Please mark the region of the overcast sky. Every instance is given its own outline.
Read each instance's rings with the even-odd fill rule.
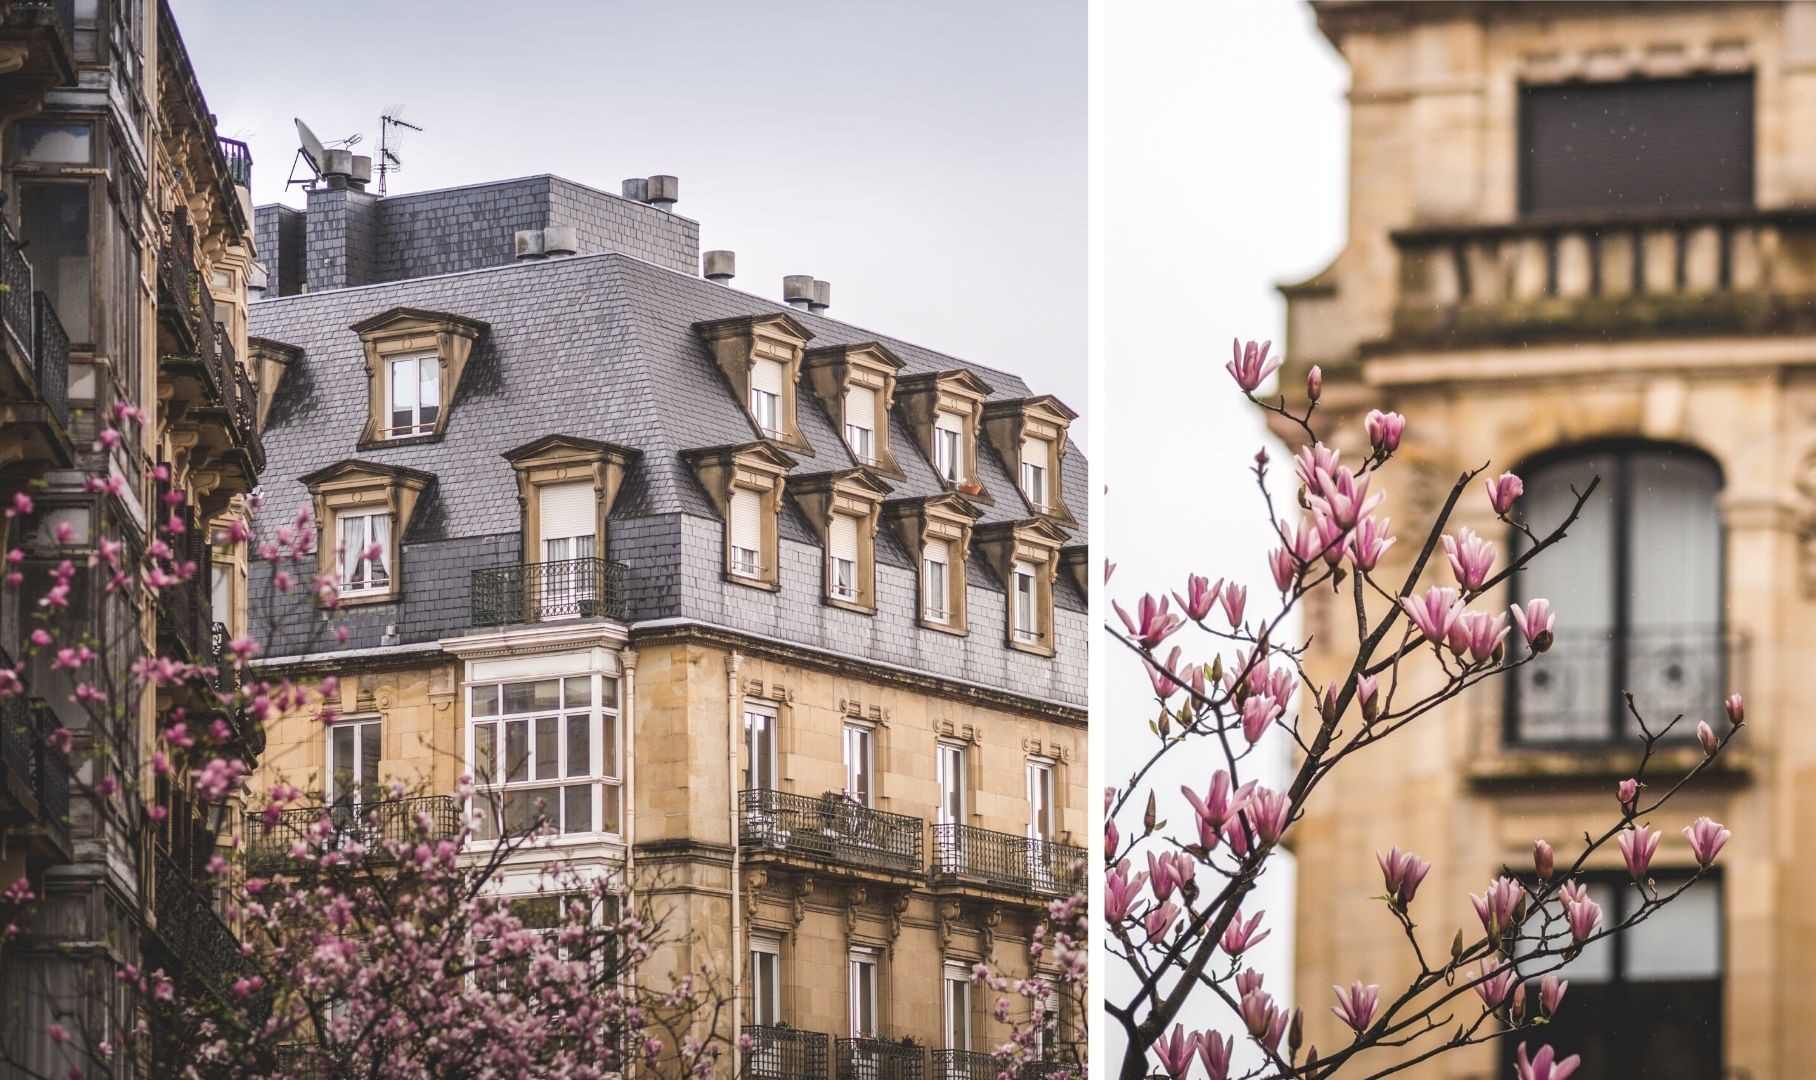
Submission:
[[[1092,547],[1120,564],[1107,592],[1127,605],[1143,592],[1179,589],[1190,572],[1248,582],[1251,614],[1276,595],[1264,561],[1271,540],[1247,466],[1268,438],[1256,410],[1242,402],[1223,366],[1233,337],[1282,340],[1284,306],[1273,286],[1309,277],[1338,253],[1345,223],[1346,74],[1333,48],[1316,31],[1309,6],[1294,0],[1120,0],[1106,5],[1104,202],[1106,391],[1096,408],[1100,448],[1092,469],[1108,486]],[[1152,744],[1142,735],[1153,708],[1148,681],[1120,644],[1106,644],[1103,706],[1093,716],[1106,757],[1106,784],[1126,776]],[[1291,866],[1273,865],[1249,911],[1265,906],[1273,935],[1255,955],[1277,997],[1291,987]],[[1177,793],[1182,782],[1204,790],[1214,765],[1202,753],[1156,783],[1164,818],[1180,821],[1189,810]],[[1194,630],[1179,637],[1191,659],[1209,660],[1210,643]],[[1190,1027],[1228,1023],[1201,994],[1202,1011],[1183,1018]],[[1120,1063],[1122,1042],[1111,1036],[1100,1044]]]
[[[1047,0],[918,0],[913,4],[538,1],[504,6],[460,0],[318,0],[282,6],[241,0],[170,0],[221,133],[246,140],[254,151],[254,201],[302,203],[300,191],[283,187],[297,145],[291,117],[301,116],[324,141],[363,133],[357,152],[376,154],[380,112],[397,104],[425,133],[407,133],[392,194],[549,172],[616,193],[623,178],[668,172],[681,180],[678,212],[701,222],[703,248],[738,252],[738,287],[779,300],[784,274],[807,273],[832,283],[834,317],[1021,376],[1086,413],[1085,4]]]

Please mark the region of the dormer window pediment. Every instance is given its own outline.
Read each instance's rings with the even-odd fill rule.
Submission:
[[[875,539],[882,501],[891,489],[862,468],[789,477],[788,489],[825,550],[825,599],[828,604],[868,613],[875,612]]]
[[[369,396],[368,420],[359,442],[362,450],[404,441],[431,441],[442,437],[454,399],[474,347],[488,327],[484,322],[448,313],[399,307],[351,326],[364,345]]]
[[[1047,395],[987,402],[983,410],[983,431],[1016,480],[1019,492],[1030,511],[1065,524],[1077,523],[1063,498],[1063,468],[1069,425],[1078,415],[1053,396]]]
[[[311,493],[321,536],[317,544],[319,573],[338,581],[341,604],[396,600],[401,594],[401,544],[424,493],[434,484],[434,476],[416,470],[355,459],[349,459],[299,478]]]
[[[807,350],[803,366],[816,393],[843,438],[854,460],[861,466],[887,476],[906,476],[897,462],[890,439],[890,414],[894,404],[897,373],[903,362],[881,342],[822,347]]]
[[[954,493],[919,498],[892,500],[884,504],[883,514],[918,568],[918,622],[924,628],[962,636],[968,633],[968,593],[967,562],[971,551],[973,527],[979,513],[970,502]]]
[[[814,453],[801,432],[798,420],[798,386],[805,344],[814,335],[785,312],[697,323],[693,326],[719,367],[745,411],[757,437],[810,457]]]
[[[779,516],[784,479],[796,460],[767,442],[756,442],[683,451],[683,456],[724,520],[723,571],[727,581],[773,591],[779,588]]]
[[[920,449],[944,485],[984,504],[994,503],[981,486],[977,452],[985,402],[993,390],[970,371],[959,369],[899,378],[895,397]]]

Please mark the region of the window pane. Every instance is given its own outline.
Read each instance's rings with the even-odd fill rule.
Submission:
[[[343,724],[334,727],[331,732],[330,779],[330,800],[337,803],[352,800],[354,787],[355,733],[353,725]]]
[[[26,245],[34,273],[34,286],[48,296],[71,342],[91,342],[90,195],[87,183],[20,183],[20,240]]]
[[[359,724],[360,748],[360,777],[362,797],[374,801],[378,798],[381,751],[380,738],[382,726],[378,723]]]
[[[590,742],[591,717],[588,713],[570,714],[566,717],[567,755],[566,775],[570,777],[588,775],[591,769]]]
[[[590,708],[592,701],[592,676],[576,676],[564,679],[564,705],[567,709]]]
[[[506,757],[505,761],[506,777],[508,781],[519,781],[529,779],[528,768],[529,743],[528,722],[519,720],[506,722]]]
[[[473,716],[494,716],[498,714],[498,689],[497,684],[473,687]]]
[[[619,777],[619,753],[618,716],[609,713],[602,716],[601,753],[601,770],[604,776]]]
[[[477,781],[482,784],[495,783],[498,779],[496,768],[496,723],[483,723],[475,726],[474,733],[474,775]]]
[[[1627,932],[1624,944],[1624,974],[1631,981],[1654,981],[1716,979],[1721,975],[1721,929],[1718,886],[1706,879],[1654,912]],[[1676,883],[1660,880],[1660,892],[1676,887]]]
[[[415,359],[402,359],[391,362],[391,398],[394,415],[404,418],[395,426],[404,426],[411,422],[417,402],[418,387]]]
[[[602,699],[601,704],[607,708],[616,708],[618,704],[618,679],[609,677],[601,679]]]
[[[556,818],[560,812],[560,789],[555,787],[536,787],[506,791],[504,798],[504,815],[506,831],[514,835],[528,832],[537,828],[539,820],[546,818]]]
[[[551,779],[559,776],[559,721],[556,716],[538,717],[534,722],[536,739],[534,772],[536,779]]]
[[[17,124],[20,160],[34,162],[88,164],[91,160],[91,129],[88,125],[38,121]]]
[[[560,680],[549,679],[535,682],[525,682],[506,684],[504,688],[504,712],[509,713],[552,711],[559,708]]]
[[[621,832],[620,821],[620,810],[621,794],[618,785],[609,783],[602,786],[602,813],[601,830],[615,834]]]
[[[439,412],[439,362],[434,358],[425,358],[419,361],[420,378],[417,401],[419,405],[421,421],[424,425],[433,424]]]
[[[1628,605],[1630,628],[1626,682],[1647,722],[1661,724],[1682,712],[1688,721],[1678,727],[1687,738],[1700,718],[1714,719],[1714,705],[1725,693],[1721,668],[1722,529],[1717,501],[1721,482],[1715,465],[1697,456],[1661,450],[1634,455],[1628,466],[1632,506],[1629,532]],[[1637,724],[1629,718],[1633,735],[1640,735]]]
[[[589,784],[570,785],[562,790],[565,803],[563,831],[569,833],[593,831],[593,786]]]

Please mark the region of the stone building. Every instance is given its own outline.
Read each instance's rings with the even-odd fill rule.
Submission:
[[[252,306],[252,353],[282,373],[268,422],[263,535],[310,507],[322,535],[320,568],[338,572],[345,646],[254,574],[253,610],[269,614],[265,671],[337,677],[334,723],[294,714],[274,726],[258,785],[290,782],[314,797],[247,857],[282,859],[290,825],[317,821],[323,804],[389,821],[388,782],[399,779],[451,829],[468,810],[483,819],[475,844],[552,821],[519,868],[526,890],[546,859],[626,878],[661,911],[672,946],[650,970],[710,967],[757,1047],[740,1066],[757,1077],[996,1075],[987,1052],[1006,1036],[967,973],[982,958],[1027,972],[1030,938],[1049,900],[1072,890],[1086,822],[1085,461],[1066,436],[1073,411],[1014,377],[829,318],[826,282],[790,277],[785,305],[731,287],[731,253],[699,251],[697,223],[674,212],[675,177],[628,180],[619,196],[550,176],[382,198],[366,190],[361,162],[331,162],[302,209],[259,207],[255,222],[266,297]],[[478,776],[483,796],[463,808],[453,794],[461,774]]]
[[[0,549],[22,552],[23,590],[0,589],[0,662],[23,686],[0,694],[0,881],[25,880],[40,899],[29,912],[7,911],[26,931],[0,941],[0,1077],[81,1074],[96,1077],[172,1074],[154,1045],[104,1059],[92,1053],[103,1041],[116,1047],[137,1017],[133,997],[113,976],[122,966],[160,967],[184,979],[218,980],[236,962],[237,944],[199,870],[214,853],[211,834],[182,793],[158,786],[147,758],[159,717],[180,704],[207,717],[214,687],[200,685],[151,695],[125,689],[131,662],[150,653],[210,665],[244,621],[243,554],[208,537],[243,510],[261,464],[255,373],[246,365],[245,275],[252,265],[249,157],[243,144],[219,138],[167,4],[137,0],[0,4],[0,150],[6,208],[0,236],[0,499],[31,498],[33,512],[0,519]],[[69,607],[49,614],[61,645],[98,641],[105,661],[81,677],[122,690],[96,717],[72,701],[72,677],[23,647],[55,567],[73,566]],[[185,526],[172,540],[200,568],[193,580],[154,597],[143,586],[107,593],[86,559],[104,542],[118,542],[136,560],[173,513]],[[96,434],[119,405],[140,410],[117,445],[102,449]],[[59,726],[74,734],[68,758],[45,739]],[[54,1021],[72,1035],[60,1048],[46,1036]],[[250,754],[258,733],[234,728]],[[146,812],[155,803],[170,811],[160,822]]]
[[[1488,603],[1547,596],[1559,610],[1559,645],[1511,681],[1425,719],[1389,753],[1370,751],[1331,779],[1298,831],[1297,975],[1308,994],[1358,978],[1390,985],[1411,971],[1405,948],[1370,898],[1382,891],[1373,853],[1398,843],[1436,862],[1415,906],[1429,951],[1476,923],[1464,898],[1505,867],[1528,869],[1535,837],[1556,844],[1560,866],[1581,852],[1585,827],[1614,820],[1616,782],[1636,770],[1638,730],[1620,706],[1624,688],[1655,726],[1682,712],[1681,736],[1705,719],[1722,729],[1721,697],[1743,690],[1750,726],[1715,768],[1651,820],[1665,834],[1654,875],[1666,887],[1693,865],[1679,828],[1705,813],[1735,830],[1714,875],[1632,934],[1573,963],[1563,1012],[1542,1037],[1586,1058],[1578,1079],[1804,1076],[1816,1054],[1816,1014],[1805,990],[1816,971],[1803,828],[1816,826],[1816,745],[1799,724],[1794,687],[1816,637],[1816,326],[1816,6],[1808,3],[1426,4],[1316,1],[1318,25],[1350,65],[1349,229],[1341,255],[1312,280],[1288,286],[1289,385],[1313,362],[1324,367],[1326,439],[1359,453],[1362,410],[1378,406],[1410,417],[1406,441],[1386,483],[1395,526],[1429,522],[1460,472],[1491,462],[1526,478],[1522,513],[1543,528],[1563,518],[1571,485],[1603,480],[1572,536]],[[1506,1076],[1506,1047],[1480,1047],[1417,1067],[1405,1076]],[[1611,849],[1591,869],[1592,890],[1612,917],[1632,909],[1634,895]],[[1508,547],[1478,482],[1454,519]],[[1650,771],[1656,789],[1701,757],[1693,738],[1667,746]],[[1339,633],[1344,615],[1323,596],[1306,609],[1310,633]],[[1341,1043],[1336,1019],[1307,1001],[1308,1043]]]

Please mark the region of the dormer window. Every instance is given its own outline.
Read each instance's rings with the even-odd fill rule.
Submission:
[[[876,465],[875,440],[877,424],[877,410],[876,391],[866,386],[850,386],[845,393],[845,439],[855,460],[861,464]]]
[[[318,545],[318,572],[338,579],[340,601],[348,604],[394,600],[399,596],[402,573],[401,544],[419,501],[434,478],[412,469],[350,459],[300,478],[311,492],[322,541]]]
[[[940,539],[930,539],[926,542],[922,560],[922,590],[923,618],[929,622],[945,625],[950,622],[952,613],[949,609],[951,552],[949,543]]]
[[[1004,522],[977,528],[975,542],[984,560],[995,570],[1005,592],[1005,644],[1014,649],[1049,657],[1055,654],[1054,600],[1053,588],[1060,561],[1060,547],[1067,535],[1044,516],[1013,522]]]
[[[1052,452],[1050,443],[1045,440],[1033,438],[1023,438],[1021,442],[1020,467],[1020,481],[1023,494],[1034,509],[1045,511],[1050,505],[1048,494],[1048,472]]]
[[[933,461],[936,472],[941,479],[951,484],[964,483],[966,478],[960,444],[964,433],[964,420],[956,414],[942,410],[936,414],[933,432]]]
[[[1033,643],[1038,641],[1040,636],[1037,581],[1035,568],[1030,564],[1018,561],[1014,566],[1013,583],[1013,609],[1014,613],[1013,630],[1016,640],[1023,643]]]
[[[485,323],[452,314],[407,308],[396,308],[352,326],[364,345],[369,397],[368,420],[359,445],[364,450],[400,440],[429,440],[441,437],[448,423],[450,407],[473,348],[486,329]]]
[[[890,490],[864,469],[854,468],[846,470],[788,477],[788,490],[825,547],[825,595],[827,603],[869,614],[875,611],[875,534],[883,496]]]
[[[391,517],[388,511],[343,513],[337,516],[338,550],[341,596],[353,596],[388,591],[394,559],[391,543]]]
[[[737,489],[731,495],[730,541],[731,545],[730,572],[735,576],[756,580],[763,577],[762,550],[762,498],[758,493],[745,489]]]
[[[754,422],[765,437],[778,438],[783,434],[782,419],[783,386],[785,370],[782,364],[774,360],[758,359],[754,364],[751,372],[750,409]]]
[[[967,633],[967,595],[966,564],[970,551],[972,527],[979,513],[969,501],[955,492],[912,499],[892,500],[885,505],[884,513],[894,527],[896,536],[918,566],[919,595],[917,604],[920,624],[925,629],[960,635]]]
[[[858,572],[859,518],[848,514],[835,513],[831,521],[828,540],[829,576],[829,590],[833,598],[850,602],[859,600],[857,581]]]
[[[389,438],[430,433],[440,412],[439,359],[432,355],[395,359],[390,362],[388,393],[390,423],[385,435]]]
[[[779,588],[779,518],[784,477],[796,462],[769,442],[753,442],[744,444],[684,451],[683,456],[725,520],[723,569],[727,580],[742,585],[772,590]]]

